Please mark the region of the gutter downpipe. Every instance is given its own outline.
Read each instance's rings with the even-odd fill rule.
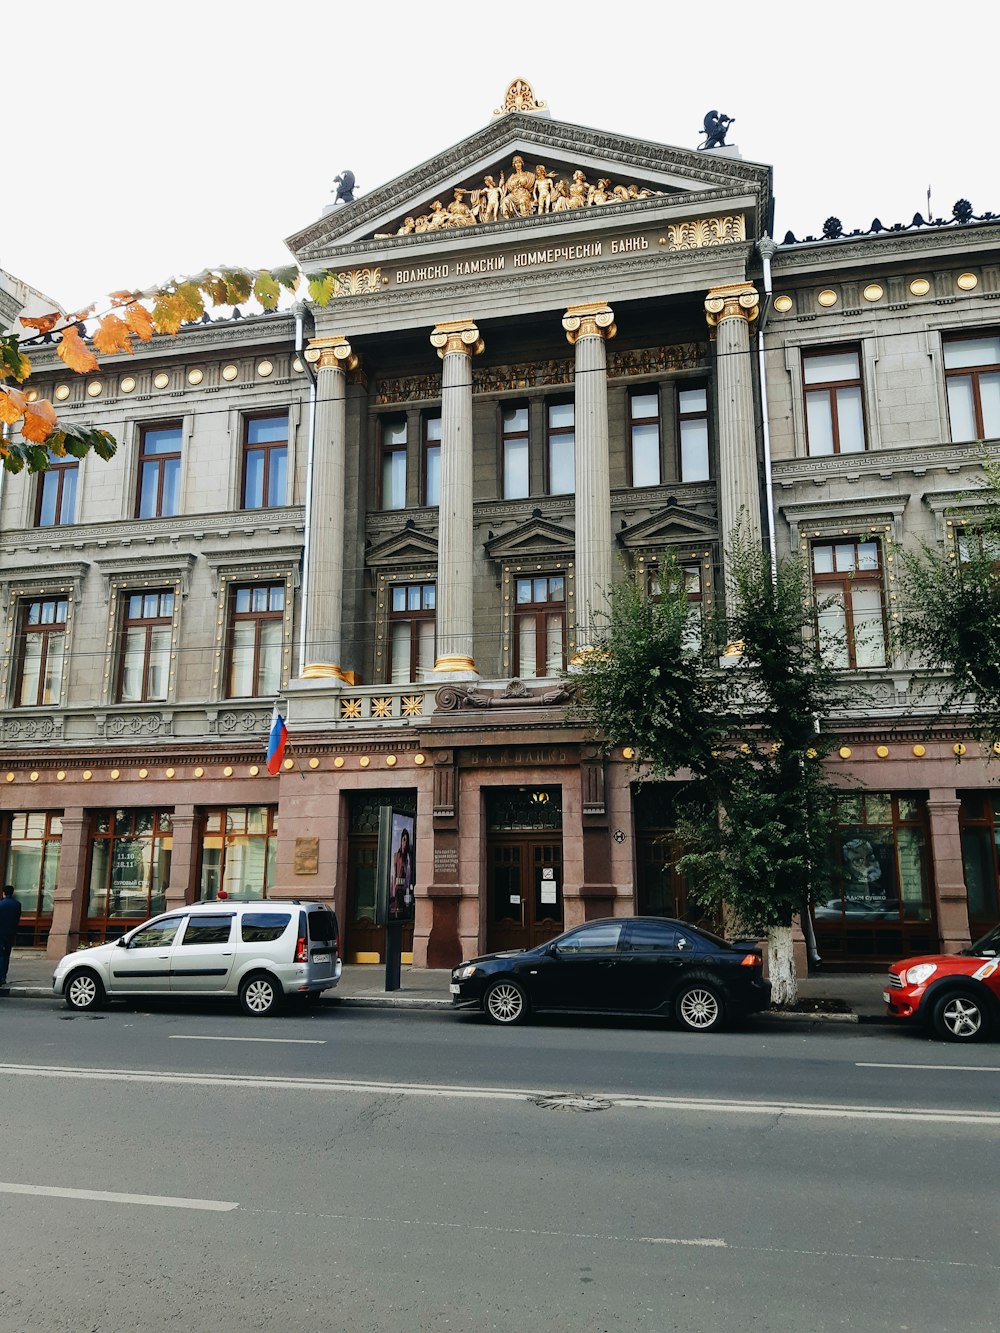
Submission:
[[[768,516],[768,534],[772,579],[776,581],[777,574],[776,525],[769,418],[769,411],[766,378],[764,334],[772,298],[771,258],[779,247],[770,236],[764,235],[757,245],[763,264],[764,306],[758,326],[758,372],[760,389],[766,501]]]
[[[309,378],[309,413],[307,439],[307,460],[301,604],[302,610],[298,649],[298,673],[300,676],[305,664],[308,595],[310,568],[311,504],[314,464],[317,397],[317,378],[312,365],[304,356],[304,303],[298,303],[295,307],[295,353],[301,361]]]

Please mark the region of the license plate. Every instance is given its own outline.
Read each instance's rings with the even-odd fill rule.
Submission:
[[[883,999],[885,1003],[890,1004],[890,995],[888,991],[884,991],[883,994]]]
[[[311,960],[315,963],[329,963],[331,960],[331,955],[328,953],[324,954],[314,954]]]
[[[460,994],[460,986],[455,983],[450,983],[449,989],[451,994]]]

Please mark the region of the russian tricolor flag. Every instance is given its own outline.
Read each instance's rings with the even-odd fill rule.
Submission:
[[[280,768],[284,757],[288,736],[287,727],[283,717],[275,704],[272,715],[272,720],[267,750],[266,765],[269,774],[276,775]]]

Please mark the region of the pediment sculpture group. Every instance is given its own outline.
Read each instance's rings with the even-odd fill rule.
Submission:
[[[428,213],[417,216],[407,216],[397,231],[376,233],[379,239],[450,228],[474,226],[507,220],[643,199],[665,193],[636,185],[613,185],[609,178],[600,178],[592,184],[581,169],[574,171],[570,180],[561,178],[541,164],[536,165],[533,171],[526,169],[522,156],[514,156],[509,174],[487,175],[479,188],[455,187],[452,202],[445,205],[439,199],[432,202]]]

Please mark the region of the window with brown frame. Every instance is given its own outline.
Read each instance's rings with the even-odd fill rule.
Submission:
[[[247,509],[267,508],[285,505],[287,496],[288,422],[287,414],[272,416],[247,418],[244,425],[242,508]]]
[[[708,411],[708,392],[706,386],[677,386],[677,414],[680,462],[680,479],[684,482],[702,482],[710,479],[709,418]]]
[[[440,476],[442,419],[439,413],[424,416],[422,420],[422,503],[428,507],[438,506],[440,502]]]
[[[654,385],[632,391],[628,396],[630,437],[630,465],[631,483],[633,487],[658,486],[661,481],[660,422],[659,395]]]
[[[42,811],[12,812],[7,818],[0,845],[0,865],[3,869],[3,883],[13,885],[23,913],[18,931],[18,942],[30,946],[44,944],[51,921],[60,857],[62,829],[62,814]]]
[[[407,423],[405,418],[383,419],[378,424],[381,433],[380,456],[380,507],[384,510],[401,510],[407,506]]]
[[[49,451],[48,456],[48,465],[38,480],[35,515],[35,527],[45,527],[71,524],[76,521],[76,501],[79,470],[79,460],[69,456],[61,457]]]
[[[234,587],[230,591],[230,618],[228,643],[227,697],[259,697],[275,694],[281,686],[281,668],[284,622],[285,586],[283,582]]]
[[[685,636],[685,647],[694,652],[700,652],[703,645],[705,606],[705,593],[702,563],[696,562],[680,562],[679,569],[683,582],[686,596],[691,609]],[[654,562],[647,571],[647,594],[651,601],[658,601],[663,593],[659,566]]]
[[[817,628],[820,652],[832,667],[845,669],[859,669],[886,666],[887,640],[881,543],[875,540],[844,539],[814,542],[811,549],[813,589],[816,603]]]
[[[812,456],[860,452],[867,448],[859,351],[856,346],[803,352],[803,374],[808,453]]]
[[[140,808],[94,811],[89,837],[90,869],[86,915],[82,928],[83,942],[95,942],[122,934],[122,921],[143,921],[165,911],[172,850],[172,812]]]
[[[63,596],[24,600],[19,606],[20,618],[17,657],[18,677],[15,698],[18,706],[54,706],[61,702],[66,661],[66,639],[68,600]]]
[[[389,591],[388,633],[389,649],[388,684],[405,684],[425,680],[434,667],[435,652],[436,585],[432,583],[393,584]]]
[[[530,495],[529,436],[529,411],[527,403],[505,403],[501,408],[501,452],[502,494],[504,499],[517,499],[526,498]]]
[[[547,479],[547,493],[551,495],[573,493],[575,489],[575,410],[573,401],[547,404],[547,444],[546,457]]]
[[[566,667],[566,606],[565,577],[559,574],[516,578],[515,583],[515,620],[514,631],[515,651],[514,674],[524,678],[558,676]]]
[[[955,443],[1000,438],[1000,333],[988,333],[975,336],[947,338],[944,344],[944,359],[951,437]]]
[[[145,428],[141,429],[138,480],[137,518],[175,517],[179,511],[182,429],[180,423]]]
[[[277,806],[209,808],[204,812],[201,853],[200,882],[200,899],[209,901],[224,900],[235,896],[265,900],[275,885],[278,820]]]
[[[117,701],[133,703],[163,701],[167,696],[175,593],[170,590],[123,593],[119,672]]]

